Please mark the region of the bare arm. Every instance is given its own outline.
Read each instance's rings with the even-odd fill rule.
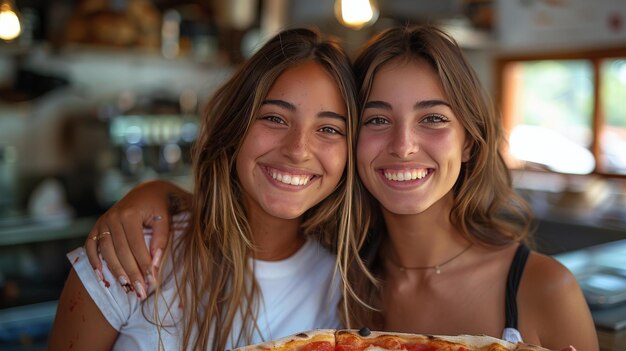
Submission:
[[[134,289],[141,298],[145,298],[148,287],[147,283],[155,283],[151,279],[157,275],[155,269],[159,266],[162,253],[170,236],[170,223],[171,215],[190,207],[191,199],[191,194],[169,182],[156,180],[144,183],[134,188],[98,219],[91,231],[85,243],[85,248],[92,267],[99,273],[103,267],[97,252],[100,251],[109,268],[118,281],[127,281],[129,289]],[[149,227],[153,231],[150,249],[145,246],[143,227]]]
[[[89,351],[110,350],[119,334],[107,321],[91,298],[73,269],[72,269],[61,295],[48,345],[50,351],[63,350]]]
[[[533,330],[533,334],[537,336],[542,346],[552,349],[562,349],[570,344],[579,350],[597,351],[599,348],[597,336],[591,314],[582,292],[573,274],[564,266],[552,258],[535,253],[534,252],[529,258],[520,287],[518,302],[520,306],[520,325],[526,330]]]

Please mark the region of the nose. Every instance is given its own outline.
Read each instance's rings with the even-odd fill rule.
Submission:
[[[413,131],[409,126],[401,125],[397,125],[391,136],[391,139],[389,143],[389,153],[397,158],[404,159],[416,153],[419,149],[417,137]]]
[[[302,162],[309,159],[312,153],[311,148],[309,137],[305,130],[298,128],[289,132],[285,137],[282,147],[282,151],[285,156],[291,161],[295,163]]]

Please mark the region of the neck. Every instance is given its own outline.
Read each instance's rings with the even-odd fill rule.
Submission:
[[[467,248],[470,244],[451,223],[449,217],[452,206],[452,198],[449,194],[426,210],[417,214],[401,215],[389,212],[383,208],[383,215],[385,220],[387,232],[390,239],[383,249],[384,256],[392,255],[393,261],[387,262],[406,267],[434,267],[445,262]],[[385,266],[390,268],[390,264]]]
[[[301,217],[293,219],[283,219],[270,216],[265,213],[259,213],[255,211],[249,211],[248,218],[255,250],[252,257],[259,260],[272,261],[284,260],[294,254],[301,248],[305,241],[304,236],[300,234]]]

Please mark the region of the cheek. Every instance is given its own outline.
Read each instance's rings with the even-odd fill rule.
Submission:
[[[362,133],[359,139],[357,146],[357,163],[360,169],[362,164],[364,168],[369,164],[378,153],[381,148],[381,138],[374,137],[369,135],[365,133]]]
[[[243,143],[241,149],[241,153],[245,152],[245,153],[249,154],[254,153],[254,154],[258,153],[266,148],[266,145],[272,144],[274,139],[272,134],[261,130],[257,130],[260,128],[253,126],[246,137],[244,138]]]
[[[326,169],[329,173],[341,176],[343,173],[347,163],[347,147],[345,143],[332,148],[323,148],[322,151],[323,162]]]
[[[357,161],[357,169],[358,175],[362,182],[366,188],[370,189],[371,185],[371,181],[373,177],[372,170],[371,166],[374,159],[379,152],[380,148],[379,142],[375,138],[367,137],[362,137],[358,142],[356,155]]]
[[[248,180],[247,175],[251,174],[254,168],[254,162],[263,149],[263,137],[258,135],[259,133],[250,133],[245,137],[235,161],[236,165],[236,173],[239,180],[244,184]]]
[[[236,158],[236,169],[238,178],[241,179],[241,176],[246,170],[250,155],[250,150],[254,150],[249,143],[244,142]]]
[[[472,151],[473,141],[465,135],[464,138],[463,147],[462,158],[462,162],[466,162],[469,161]]]
[[[244,139],[239,152],[237,163],[240,163],[239,158],[244,162],[253,160],[269,152],[278,146],[277,136],[271,133],[261,130],[257,127],[253,126],[249,133]]]
[[[454,163],[460,162],[464,159],[465,147],[465,138],[463,134],[459,132],[450,132],[452,133],[447,133],[436,136],[424,143],[423,142],[423,147],[428,149],[433,155],[437,155],[438,159],[447,159]]]
[[[363,176],[362,174],[365,170],[365,166],[368,162],[367,161],[367,156],[368,154],[365,146],[360,142],[359,143],[356,152],[356,156],[357,170],[361,176]]]
[[[251,173],[249,163],[247,159],[238,155],[235,161],[236,174],[237,180],[243,188],[242,190],[246,193],[249,193],[249,177],[244,176]]]

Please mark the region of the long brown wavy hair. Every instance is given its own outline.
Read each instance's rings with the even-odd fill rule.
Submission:
[[[329,249],[345,251],[345,242],[350,241],[355,221],[352,191],[356,173],[354,163],[355,137],[357,128],[356,89],[349,58],[337,42],[322,37],[317,31],[301,28],[284,30],[271,39],[238,69],[233,75],[212,97],[204,114],[199,135],[193,149],[194,185],[190,233],[184,235],[171,248],[178,274],[174,275],[181,303],[184,322],[182,349],[204,350],[209,349],[223,351],[230,336],[238,344],[248,344],[257,326],[256,322],[258,290],[251,267],[247,261],[254,249],[254,243],[243,203],[242,188],[235,169],[237,155],[249,128],[271,86],[285,70],[311,60],[320,64],[336,81],[347,107],[347,164],[342,179],[330,196],[306,212],[300,229],[306,236],[314,236]],[[234,319],[239,316],[245,325],[241,330],[232,330]]]
[[[431,25],[390,28],[374,37],[362,48],[354,64],[355,79],[359,88],[358,107],[363,108],[369,96],[375,75],[381,67],[398,57],[425,60],[437,74],[452,110],[459,118],[472,145],[469,160],[462,165],[460,174],[453,188],[454,202],[449,216],[452,224],[470,241],[496,247],[503,247],[513,242],[525,240],[529,234],[532,218],[530,207],[513,189],[511,177],[500,150],[504,139],[500,118],[478,79],[455,40],[443,31]],[[381,328],[380,293],[377,282],[361,269],[351,269],[349,279],[352,287],[362,300],[376,309],[365,309],[360,302],[348,295],[346,318],[348,324]],[[349,265],[361,265],[363,259],[375,276],[379,276],[375,263],[381,241],[386,237],[384,223],[377,203],[359,180],[356,185],[356,192],[365,199],[363,205],[376,221],[364,228],[368,235],[360,256],[347,259]]]

